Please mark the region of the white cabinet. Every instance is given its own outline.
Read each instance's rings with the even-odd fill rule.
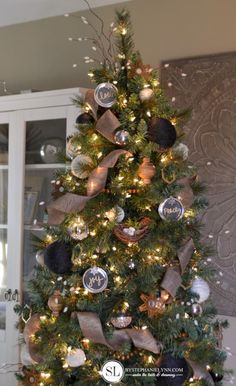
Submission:
[[[58,151],[63,148],[65,149],[66,137],[74,131],[76,118],[79,114],[79,110],[73,105],[72,98],[76,95],[83,94],[85,90],[81,89],[61,90],[20,95],[0,97],[0,386],[15,386],[17,382],[13,376],[19,362],[19,334],[15,327],[17,317],[13,310],[16,301],[22,301],[23,296],[27,302],[26,284],[32,274],[32,269],[35,263],[35,253],[32,247],[31,234],[33,233],[40,237],[43,231],[40,224],[46,221],[44,210],[45,206],[40,204],[49,201],[51,188],[50,183],[54,176],[56,169],[65,168],[65,164],[58,161]]]

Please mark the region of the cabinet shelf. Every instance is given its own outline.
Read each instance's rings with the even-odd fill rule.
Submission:
[[[26,164],[25,167],[26,170],[35,170],[52,169],[57,169],[69,167],[69,166],[63,163],[57,163],[53,164]]]
[[[7,229],[8,228],[7,224],[0,224],[0,229]]]
[[[8,165],[4,164],[0,164],[0,170],[8,170]]]

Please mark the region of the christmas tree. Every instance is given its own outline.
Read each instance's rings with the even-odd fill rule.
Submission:
[[[90,70],[89,75],[96,84],[95,90],[87,90],[84,96],[74,99],[78,106],[77,131],[67,141],[67,161],[70,166],[63,172],[57,172],[53,201],[48,207],[48,221],[45,237],[35,241],[39,250],[33,279],[29,283],[30,305],[15,308],[21,316],[19,326],[23,331],[24,338],[22,371],[17,374],[23,385],[91,385],[104,385],[108,383],[102,371],[105,362],[116,360],[124,366],[122,377],[114,382],[124,385],[220,385],[224,374],[225,353],[220,349],[220,330],[228,324],[216,319],[216,311],[208,299],[210,290],[206,280],[214,273],[203,263],[211,251],[201,243],[199,213],[208,206],[203,196],[204,186],[198,181],[196,168],[187,161],[189,149],[182,142],[182,128],[187,111],[177,111],[168,104],[161,89],[157,71],[144,64],[139,53],[134,50],[129,13],[123,10],[118,13],[110,35],[101,34],[103,40],[93,40],[94,48],[101,51],[103,62],[101,67]]]

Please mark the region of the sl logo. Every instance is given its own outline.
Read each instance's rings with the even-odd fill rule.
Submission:
[[[101,369],[101,375],[104,380],[108,383],[117,383],[121,381],[124,376],[124,368],[122,364],[118,361],[114,360],[111,360],[104,363]]]

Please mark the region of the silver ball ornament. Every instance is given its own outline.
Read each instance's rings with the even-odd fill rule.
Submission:
[[[148,88],[146,88],[142,89],[139,93],[139,97],[142,102],[147,101],[152,98],[152,97],[154,93],[152,89]]]
[[[200,316],[202,313],[202,308],[200,304],[196,303],[195,303],[193,304],[192,305],[191,310],[192,316]]]
[[[128,261],[128,265],[129,269],[133,270],[134,268],[135,270],[136,265],[134,261],[131,259]]]
[[[201,303],[205,301],[209,298],[210,293],[210,289],[208,284],[204,279],[200,278],[195,278],[192,283],[191,290],[191,291],[199,296],[198,303]]]
[[[117,144],[123,146],[121,145],[126,145],[128,143],[129,137],[129,133],[125,130],[120,130],[115,133],[114,139],[116,143]]]

